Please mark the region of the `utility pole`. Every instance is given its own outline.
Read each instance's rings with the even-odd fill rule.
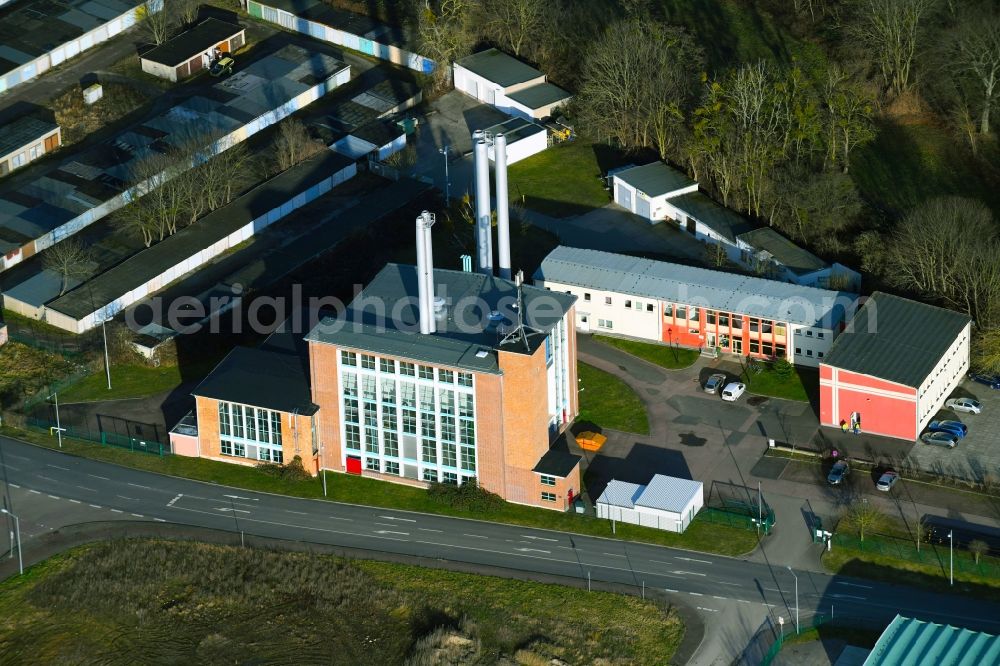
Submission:
[[[108,391],[110,391],[112,387],[111,381],[110,370],[108,346],[106,330],[106,320],[102,319],[102,331],[104,346],[104,350],[107,384]]]
[[[21,545],[21,540],[19,526],[19,518],[15,515],[5,508],[0,508],[0,512],[9,515],[14,519],[15,525],[15,530],[19,564],[19,574],[23,575],[24,572],[23,567],[23,561]]]
[[[791,566],[787,566],[788,571],[792,574],[795,580],[795,610],[796,614],[795,618],[796,624],[796,635],[800,634],[799,613],[798,579],[797,576],[794,572]]]
[[[55,404],[56,424],[56,428],[58,440],[58,444],[59,448],[62,448],[62,430],[61,426],[59,409],[58,396],[57,391],[48,397],[54,398]]]
[[[953,572],[954,574],[953,555],[953,531],[949,529],[950,553],[950,585],[954,585],[954,579]]]
[[[450,205],[450,187],[449,164],[449,156],[450,146],[446,145],[438,151],[444,156],[445,180],[446,207]]]

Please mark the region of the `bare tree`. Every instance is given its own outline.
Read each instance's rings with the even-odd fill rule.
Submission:
[[[842,520],[847,521],[847,526],[857,531],[861,540],[864,541],[866,533],[870,533],[876,530],[886,522],[886,516],[876,504],[863,499],[856,499],[849,506]]]
[[[853,0],[854,20],[850,30],[861,48],[872,58],[886,89],[895,97],[909,89],[912,82],[912,69],[918,48],[921,28],[938,0]]]
[[[869,99],[861,85],[853,81],[838,67],[834,66],[829,70],[823,97],[829,131],[828,151],[827,156],[830,163],[835,163],[839,154],[843,173],[848,173],[850,164],[850,154],[854,149],[873,140],[876,134],[873,121],[874,109],[874,101]]]
[[[94,260],[93,251],[82,244],[78,238],[74,236],[55,244],[43,252],[42,256],[43,266],[58,273],[61,279],[59,297],[66,293],[71,279],[85,280],[94,273]]]
[[[148,0],[141,6],[141,19],[140,26],[142,31],[153,44],[159,45],[168,40],[173,23],[173,7],[168,0],[161,0],[157,2],[153,0]]]
[[[920,552],[922,544],[925,544],[930,538],[933,532],[933,528],[926,516],[921,516],[917,521],[915,525],[915,542],[918,553]]]
[[[546,2],[542,0],[492,0],[484,4],[484,18],[487,29],[500,45],[513,51],[519,57],[527,44],[535,41],[543,27]]]
[[[979,539],[975,539],[970,541],[967,547],[969,551],[973,556],[976,564],[979,564],[981,557],[989,552],[990,548],[988,543]]]
[[[451,81],[453,62],[469,53],[477,37],[473,17],[476,4],[473,0],[427,0],[420,15],[418,25],[419,40],[422,52],[437,63],[434,74],[438,87],[446,87]]]
[[[974,366],[988,372],[1000,373],[1000,328],[985,328],[979,327],[973,339],[973,350]]]
[[[289,118],[279,123],[273,145],[276,164],[279,171],[283,171],[301,162],[324,149],[323,144],[311,137],[307,128],[299,119]]]
[[[199,16],[201,2],[198,0],[168,0],[173,4],[177,17],[185,27],[192,26],[197,20]]]
[[[775,97],[776,74],[773,68],[764,61],[749,65],[745,65],[734,72],[727,81],[724,93],[726,101],[735,129],[737,163],[746,199],[746,211],[760,217],[764,191],[769,187],[772,167],[783,158],[782,141],[783,119],[780,105]]]
[[[142,238],[144,244],[148,247],[158,240],[162,240],[175,230],[183,210],[183,196],[180,188],[169,184],[178,167],[176,155],[153,152],[142,158],[134,160],[130,167],[130,187],[128,191],[129,203],[116,212],[116,216],[120,224]]]
[[[980,92],[980,103],[982,108],[979,120],[979,132],[987,135],[990,131],[990,118],[991,110],[1000,94],[1000,13],[995,9],[991,11],[968,10],[960,19],[954,31],[949,52],[949,60],[954,71],[960,76],[969,77]]]

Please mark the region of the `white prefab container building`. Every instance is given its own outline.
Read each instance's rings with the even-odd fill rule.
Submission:
[[[548,139],[546,130],[542,126],[522,118],[511,118],[511,119],[487,129],[487,134],[494,136],[499,133],[503,133],[507,142],[507,161],[508,165],[512,164],[543,151],[548,147]],[[488,148],[488,157],[491,162],[495,162],[494,146],[491,141]]]
[[[642,485],[613,480],[608,485],[596,503],[598,517],[658,529],[680,533],[684,532],[704,503],[703,482],[656,474],[647,485]]]
[[[488,49],[454,62],[454,88],[480,101],[489,104],[510,115],[530,120],[538,120],[551,116],[554,110],[568,101],[571,96],[568,92],[548,82],[544,73],[496,49]]]
[[[666,204],[668,199],[690,193],[698,192],[698,184],[682,173],[661,162],[655,162],[650,164],[635,167],[615,173],[612,177],[612,185],[615,202],[627,210],[655,223],[668,217],[669,210]]]

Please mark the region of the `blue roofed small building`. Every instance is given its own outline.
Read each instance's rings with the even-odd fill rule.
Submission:
[[[610,481],[596,502],[597,516],[601,518],[680,533],[684,531],[704,504],[703,482],[657,474],[645,485],[615,480]]]
[[[1000,665],[1000,636],[945,624],[940,624],[897,615],[881,635],[865,662],[863,666],[995,666]]]

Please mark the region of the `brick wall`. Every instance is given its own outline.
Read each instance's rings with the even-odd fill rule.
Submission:
[[[339,380],[337,370],[337,356],[339,348],[325,343],[309,342],[309,356],[313,402],[320,407],[317,417],[317,438],[323,458],[320,467],[343,472],[344,468],[341,460]]]

